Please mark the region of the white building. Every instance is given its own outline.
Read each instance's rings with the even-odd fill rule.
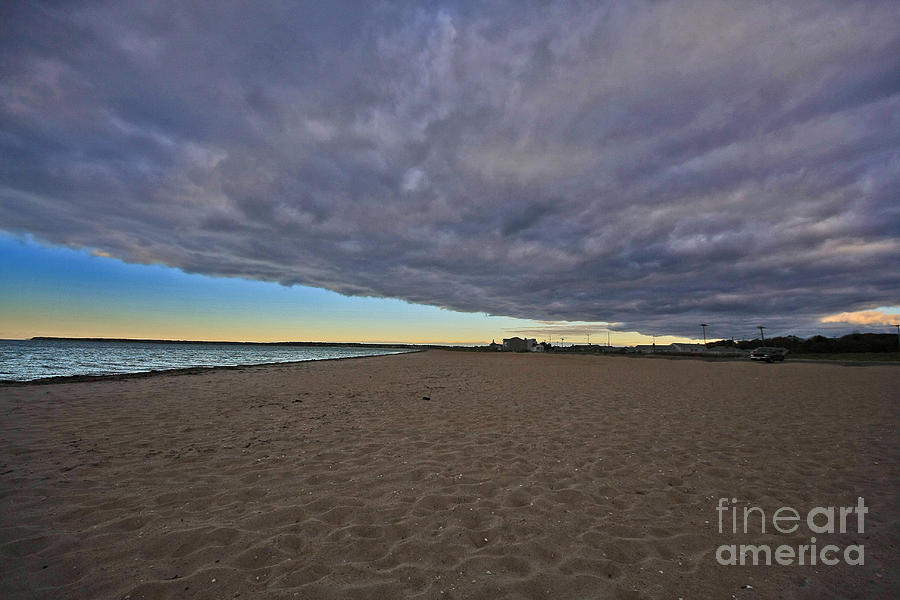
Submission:
[[[702,353],[708,350],[704,344],[686,343],[673,343],[668,346],[667,351],[677,353]]]

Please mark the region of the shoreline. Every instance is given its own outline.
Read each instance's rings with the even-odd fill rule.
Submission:
[[[741,357],[694,356],[688,355],[601,353],[518,353],[474,352],[463,349],[447,348],[418,348],[388,354],[329,358],[233,365],[202,366],[167,369],[158,369],[129,373],[118,373],[94,375],[81,375],[53,376],[24,381],[0,379],[0,388],[11,387],[104,381],[113,381],[162,375],[184,375],[201,374],[219,370],[238,370],[256,367],[268,367],[280,365],[293,365],[301,363],[334,361],[384,357],[432,351],[463,352],[474,354],[495,354],[553,356],[581,356],[599,358],[652,359],[661,360],[688,360],[712,363],[760,363]],[[834,359],[817,359],[799,358],[787,360],[783,363],[833,365],[848,367],[900,367],[900,361],[877,361]],[[774,364],[766,364],[769,368],[779,366]]]
[[[151,377],[162,375],[188,375],[201,374],[219,370],[238,370],[256,367],[269,367],[279,365],[293,365],[314,362],[322,362],[391,356],[421,352],[426,350],[419,349],[373,355],[338,357],[318,359],[313,359],[232,365],[198,366],[168,369],[154,369],[145,371],[91,375],[71,375],[46,377],[23,381],[15,380],[0,380],[0,388],[9,387],[19,387],[35,385],[45,385],[69,383],[81,383],[103,381],[113,381]]]

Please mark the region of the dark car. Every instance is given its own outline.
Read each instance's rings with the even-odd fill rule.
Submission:
[[[770,347],[758,347],[751,352],[750,357],[751,360],[764,361],[770,363],[774,361],[784,361],[788,350],[784,348]]]

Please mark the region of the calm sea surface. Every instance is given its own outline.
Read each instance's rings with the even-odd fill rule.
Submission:
[[[122,374],[195,367],[229,366],[370,356],[402,353],[408,350],[391,348],[329,347],[176,343],[83,341],[65,340],[0,340],[0,380],[24,381],[57,376]]]

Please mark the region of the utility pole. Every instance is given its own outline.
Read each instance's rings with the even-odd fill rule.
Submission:
[[[764,344],[765,341],[764,334],[764,329],[766,329],[766,327],[762,326],[757,326],[757,327],[760,331],[761,336],[761,340]]]
[[[897,328],[898,336],[898,349],[900,349],[900,324],[894,324],[891,326],[893,326]]]
[[[610,347],[610,333],[608,330],[607,335],[607,347]]]
[[[700,325],[702,329],[703,333],[703,339],[704,347],[707,343],[706,334],[706,327],[709,326],[705,323],[701,323]]]
[[[588,333],[587,336],[587,343],[589,347],[590,345],[590,333]]]

